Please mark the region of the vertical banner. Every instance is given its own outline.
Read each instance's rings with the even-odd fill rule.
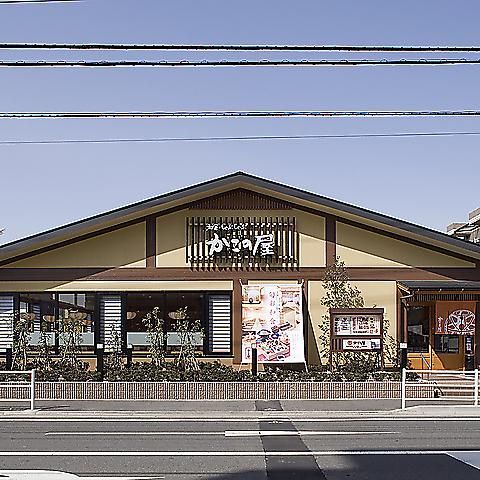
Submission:
[[[302,298],[302,286],[298,284],[271,284],[253,285],[242,286],[242,363],[251,363],[251,354],[252,344],[256,343],[258,355],[258,361],[262,363],[301,363],[305,362],[304,348]]]

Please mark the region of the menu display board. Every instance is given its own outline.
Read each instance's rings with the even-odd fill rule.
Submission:
[[[350,336],[363,335],[377,336],[380,335],[381,323],[382,318],[378,315],[369,315],[361,314],[357,315],[353,314],[337,314],[333,316],[333,331],[335,335],[346,335]]]
[[[383,345],[382,339],[383,333],[383,320],[384,310],[381,308],[359,308],[355,309],[330,309],[330,315],[331,351],[365,350],[366,351],[378,351],[382,349]]]
[[[244,285],[242,289],[242,363],[251,363],[252,356],[251,352],[252,346],[256,344],[258,363],[301,363],[305,362],[304,349],[302,299],[302,289],[300,284],[263,284],[261,285]]]

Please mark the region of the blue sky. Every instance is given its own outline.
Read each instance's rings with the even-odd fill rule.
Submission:
[[[239,169],[441,230],[451,221],[465,219],[468,211],[480,206],[479,190],[480,168],[480,136],[437,138],[384,138],[155,143],[141,144],[1,145],[0,226],[7,229],[0,241],[5,242]],[[87,0],[82,2],[0,5],[0,42],[61,42],[270,44],[480,45],[479,24],[480,2],[431,0],[394,2],[378,1],[227,1]],[[480,66],[426,66],[339,68],[101,69],[5,69],[0,71],[0,111],[175,110],[287,110],[480,109]],[[480,131],[480,119],[445,118],[315,119],[43,120],[0,120],[0,140],[28,140],[330,134],[455,131]],[[20,59],[229,58],[226,53],[109,53],[40,53],[0,52],[1,59]],[[236,58],[285,58],[285,53],[241,53]],[[314,58],[300,52],[290,58]]]

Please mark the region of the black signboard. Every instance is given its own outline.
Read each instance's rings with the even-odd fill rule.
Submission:
[[[259,266],[296,267],[298,263],[298,238],[294,217],[189,217],[186,222],[186,261],[193,267],[228,266],[243,266],[254,267]]]

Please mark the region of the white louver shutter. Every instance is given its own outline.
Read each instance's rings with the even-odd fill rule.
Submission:
[[[230,295],[211,295],[209,298],[209,349],[210,353],[230,353],[231,349],[231,302]]]
[[[13,296],[0,296],[0,349],[4,349],[12,347],[13,341],[13,329],[14,307],[14,300]]]
[[[32,307],[32,311],[35,315],[34,324],[34,332],[40,332],[41,328],[40,329],[41,323],[41,309],[40,305],[36,304],[35,303]]]
[[[121,295],[106,295],[101,297],[100,302],[100,337],[104,345],[104,349],[107,350],[112,341],[113,332],[116,330],[120,338],[121,336]]]

